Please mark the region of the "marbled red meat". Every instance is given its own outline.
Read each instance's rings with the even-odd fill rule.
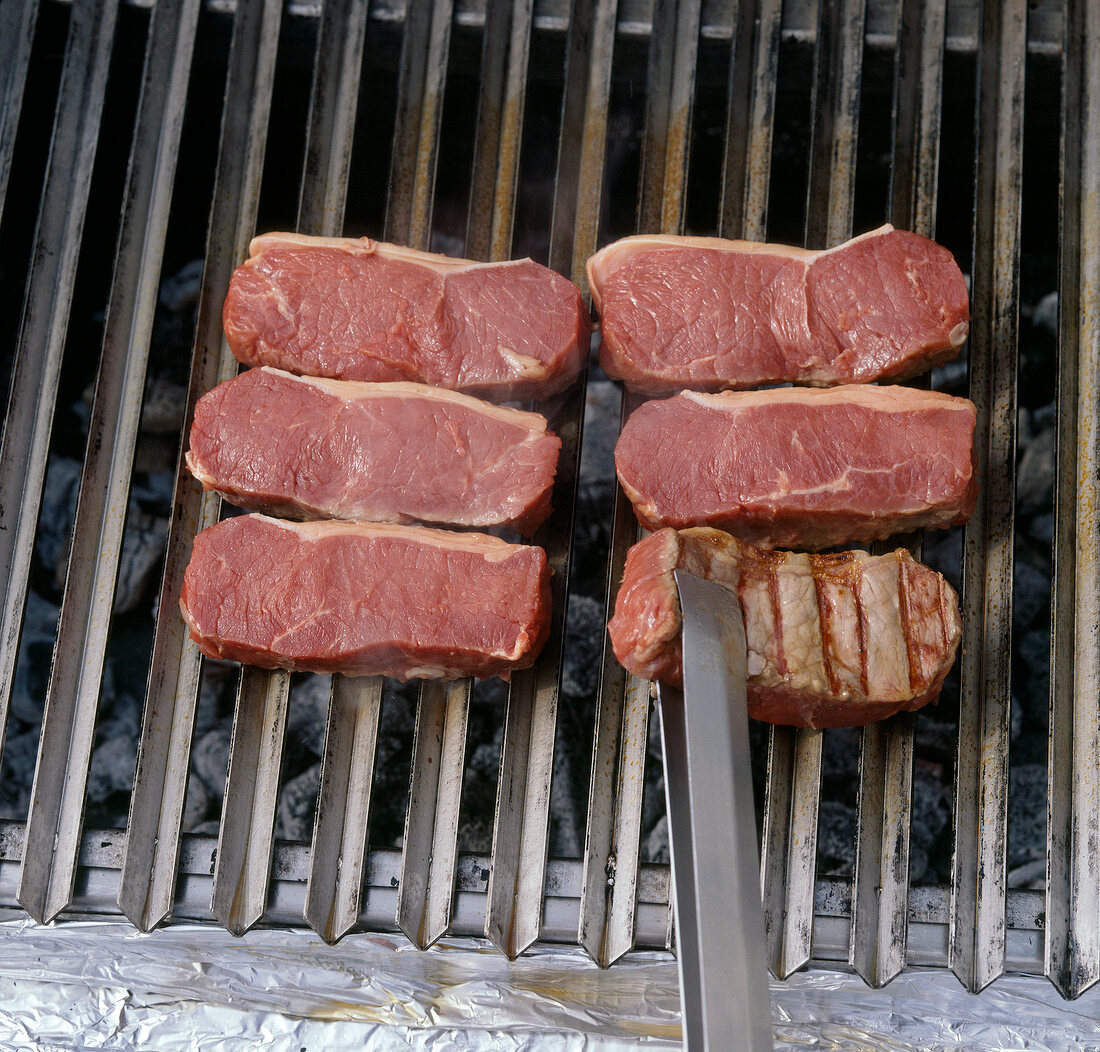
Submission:
[[[882,538],[901,531],[963,523],[972,514],[977,490],[973,453],[974,405],[966,399],[899,386],[851,385],[824,390],[785,388],[755,392],[685,393],[666,400],[646,402],[629,417],[614,451],[618,478],[646,528],[709,526],[727,530],[747,542],[763,546],[814,549]]]
[[[565,278],[530,260],[482,264],[363,239],[320,238],[278,233],[254,238],[248,259],[232,276],[223,311],[224,332],[234,355],[246,365],[268,365],[301,374],[360,381],[416,381],[501,401],[545,397],[566,389],[579,375],[587,355],[591,323],[578,289]]]
[[[333,518],[405,523],[414,521],[484,527],[507,526],[529,535],[547,518],[561,440],[549,433],[543,415],[496,406],[458,393],[411,383],[374,384],[299,377],[271,368],[250,369],[203,396],[196,405],[186,464],[205,488],[219,491],[236,505],[300,519]]]
[[[950,252],[926,238],[886,226],[828,250],[816,252],[784,246],[706,238],[641,235],[615,242],[588,260],[588,279],[600,317],[602,339],[600,362],[606,372],[638,392],[657,395],[687,389],[713,391],[789,381],[813,386],[909,377],[956,356],[968,333],[969,305],[965,281]]]
[[[859,550],[832,555],[765,551],[709,527],[680,531],[663,528],[630,549],[608,632],[617,658],[633,674],[678,685],[682,682],[681,615],[673,573],[678,568],[724,585],[738,595],[745,618],[748,653],[748,703],[750,715],[767,722],[810,727],[857,726],[919,708],[936,698],[954,661],[961,635],[957,596],[942,576],[916,561],[903,549],[876,557]]]
[[[196,535],[179,603],[193,639],[205,655],[258,666],[350,675],[385,675],[401,679],[507,676],[534,663],[550,628],[550,570],[542,548],[511,544],[491,536],[394,525],[333,522],[293,523],[254,514],[228,519]]]

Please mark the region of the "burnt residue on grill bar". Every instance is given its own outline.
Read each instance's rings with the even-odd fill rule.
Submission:
[[[63,907],[124,912],[144,928],[172,916],[220,920],[236,931],[255,923],[310,924],[330,940],[359,925],[429,944],[443,932],[484,933],[511,955],[537,937],[580,942],[600,965],[669,939],[667,839],[646,684],[626,676],[602,646],[605,609],[636,526],[615,488],[611,452],[626,400],[597,370],[554,411],[578,460],[575,508],[569,462],[543,539],[559,569],[558,630],[544,664],[510,689],[496,682],[447,689],[250,673],[196,658],[183,641],[171,591],[195,527],[227,512],[176,471],[187,406],[212,380],[237,368],[222,348],[217,315],[225,281],[254,231],[277,228],[392,237],[438,251],[492,258],[529,254],[576,279],[593,249],[638,228],[824,244],[891,220],[943,241],[971,277],[977,329],[961,361],[933,372],[932,387],[974,397],[988,417],[990,486],[973,528],[925,536],[923,558],[963,587],[971,641],[938,706],[862,731],[808,733],[754,726],[772,967],[780,976],[810,960],[848,962],[873,986],[910,964],[950,966],[974,989],[1008,968],[1049,975],[1072,997],[1100,976],[1100,939],[1087,876],[1095,871],[1095,776],[1083,751],[1095,738],[1095,642],[1084,614],[1096,597],[1093,506],[1091,373],[1099,319],[1088,295],[1057,296],[1058,282],[1085,289],[1099,262],[1082,194],[1096,179],[1095,124],[1100,25],[1086,0],[979,6],[964,0],[810,0],[456,2],[280,4],[11,0],[0,6],[0,347],[7,380],[22,339],[20,398],[4,440],[2,528],[14,539],[20,509],[29,514],[5,576],[9,623],[20,630],[1,769],[0,901],[47,917]],[[181,75],[178,176],[158,190],[151,158],[171,158],[173,104],[157,117],[155,91],[139,96],[148,53],[153,78]],[[90,495],[76,511],[89,428],[104,477],[116,479],[102,515]],[[125,205],[148,193],[171,199],[161,234]],[[82,141],[67,130],[77,109],[103,106],[102,124]],[[44,750],[37,817],[25,828],[40,740]],[[1051,711],[1051,580],[1059,592]],[[140,425],[132,416],[147,350]],[[63,604],[72,622],[53,657]],[[127,258],[152,261],[137,285]],[[1052,164],[1065,134],[1064,173]],[[73,627],[87,609],[91,635]]]

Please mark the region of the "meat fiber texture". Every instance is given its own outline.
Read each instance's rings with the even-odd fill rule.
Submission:
[[[762,547],[816,549],[883,538],[902,531],[964,523],[973,511],[977,491],[973,446],[975,407],[966,399],[899,386],[850,385],[824,390],[784,388],[754,392],[684,393],[669,399],[646,402],[629,417],[615,450],[617,476],[645,528],[714,526]]]
[[[249,259],[233,273],[223,311],[224,333],[235,356],[246,365],[268,365],[300,374],[359,381],[416,381],[500,401],[547,397],[566,389],[579,375],[587,357],[591,323],[578,289],[565,278],[530,260],[482,264],[363,239],[340,239],[273,233],[252,240]]]
[[[817,252],[784,246],[708,238],[644,235],[625,238],[606,247],[588,261],[587,271],[602,330],[600,363],[606,373],[636,392],[660,396],[684,389],[711,391],[785,382],[818,386],[910,377],[954,357],[966,339],[970,314],[966,283],[950,252],[926,238],[886,226],[833,248]]]
[[[496,406],[461,394],[412,383],[374,384],[300,377],[267,367],[248,370],[200,398],[195,410],[186,465],[200,482],[240,506],[299,519],[338,518],[404,523],[419,522],[481,527],[504,526],[529,535],[548,517],[560,443],[542,415]]]
[[[771,723],[810,727],[859,726],[923,706],[938,696],[961,641],[958,599],[942,576],[914,560],[904,548],[878,557],[859,551],[831,554],[786,553],[761,550],[711,528],[662,529],[631,547],[608,632],[617,658],[633,674],[679,686],[682,681],[681,613],[673,573],[678,568],[723,585],[737,594],[746,620],[748,709],[751,716]]]
[[[539,547],[510,544],[495,537],[417,527],[333,521],[294,523],[255,514],[230,518],[197,534],[179,602],[192,638],[205,655],[263,667],[360,676],[383,675],[399,679],[507,676],[534,663],[548,633],[551,609],[550,574],[545,552]]]

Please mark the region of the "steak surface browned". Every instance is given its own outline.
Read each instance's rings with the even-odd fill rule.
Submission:
[[[684,388],[713,391],[789,381],[800,384],[826,385],[909,377],[955,356],[968,335],[969,309],[965,280],[949,251],[925,238],[887,226],[828,250],[815,252],[784,246],[706,238],[641,235],[614,242],[588,261],[588,278],[599,313],[602,337],[600,362],[606,372],[642,394],[667,394]]]
[[[417,381],[501,401],[545,397],[564,390],[579,375],[587,354],[591,323],[578,289],[569,280],[530,260],[482,264],[363,239],[318,238],[291,234],[267,234],[251,241],[250,258],[233,273],[223,310],[224,333],[235,356],[247,365],[268,365],[301,374],[360,381]]]
[[[916,710],[937,697],[961,639],[957,596],[940,575],[914,560],[904,549],[876,557],[861,551],[814,555],[761,550],[714,529],[698,528],[679,532],[665,528],[634,545],[628,555],[609,630],[616,658],[633,674],[678,685],[682,682],[681,615],[673,573],[678,567],[736,591],[745,617],[748,652],[748,701],[750,716],[772,723],[812,727],[864,725],[903,710]]]
[[[871,540],[922,527],[944,527],[966,521],[977,497],[973,461],[974,405],[965,399],[898,386],[850,385],[826,390],[787,388],[755,392],[685,393],[666,400],[645,402],[628,419],[615,450],[617,475],[642,524],[650,529],[707,525],[724,529],[748,542],[765,547],[819,548]]]
[[[186,463],[198,480],[239,506],[300,519],[333,518],[405,523],[416,521],[474,526],[507,526],[529,535],[549,516],[551,493],[561,443],[540,414],[500,407],[457,393],[412,383],[373,384],[298,377],[272,368],[250,369],[206,394],[196,405]]]
[[[550,628],[550,570],[542,548],[511,544],[490,536],[393,525],[332,522],[293,523],[254,514],[227,519],[197,535],[179,603],[193,639],[205,655],[266,667],[352,675],[384,675],[401,679],[503,676],[533,664]]]

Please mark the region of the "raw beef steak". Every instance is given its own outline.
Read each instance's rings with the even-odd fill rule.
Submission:
[[[235,356],[246,365],[269,365],[301,374],[362,381],[417,381],[502,401],[546,397],[567,388],[580,373],[587,355],[591,323],[578,289],[569,280],[529,260],[484,265],[364,239],[342,239],[268,233],[251,241],[249,258],[232,276],[223,310],[224,333]]]
[[[542,548],[509,544],[495,537],[404,526],[332,522],[292,523],[256,514],[228,519],[197,534],[179,602],[193,639],[205,655],[264,667],[355,675],[385,675],[401,679],[507,676],[534,663],[549,630],[551,603],[549,566]]]
[[[712,391],[788,381],[813,386],[909,377],[955,356],[968,335],[969,310],[966,283],[950,252],[926,238],[886,226],[821,253],[783,246],[707,238],[636,235],[611,244],[588,261],[588,279],[600,316],[602,338],[600,361],[605,371],[638,392],[665,395],[684,388]]]
[[[964,523],[973,511],[977,487],[973,464],[974,406],[969,400],[900,386],[851,385],[824,390],[785,388],[755,392],[692,393],[643,404],[632,414],[621,433],[615,452],[617,475],[642,524],[650,529],[709,525],[727,530],[743,540],[765,547],[819,548],[886,537],[899,531]]]
[[[737,592],[745,618],[748,653],[748,707],[751,716],[771,723],[810,727],[855,726],[883,719],[901,710],[914,710],[937,698],[961,640],[958,599],[942,576],[914,560],[905,549],[876,557],[860,551],[826,555],[767,551],[747,545],[718,530],[699,528],[680,532],[663,528],[630,549],[609,630],[616,658],[634,675],[681,684],[681,615],[673,573],[679,567]]]
[[[457,393],[412,383],[374,384],[298,377],[272,368],[250,369],[203,396],[196,405],[186,464],[206,489],[215,489],[239,506],[300,519],[334,518],[406,523],[415,521],[485,527],[507,526],[529,535],[547,518],[560,444],[541,415],[497,406]]]

